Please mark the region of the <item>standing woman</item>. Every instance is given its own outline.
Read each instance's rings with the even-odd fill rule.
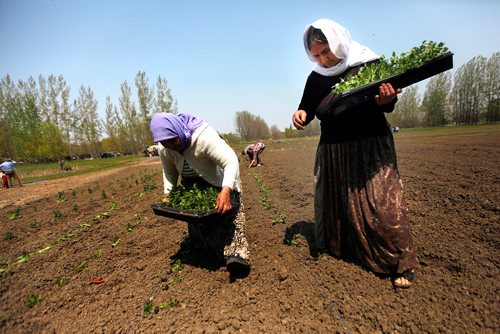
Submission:
[[[356,73],[364,63],[378,62],[378,56],[368,48],[352,40],[348,31],[336,22],[325,19],[321,19],[306,27],[303,38],[306,54],[316,65],[307,80],[299,107],[292,119],[294,126],[300,130],[316,117],[321,120],[321,136],[317,150],[314,169],[315,181],[315,235],[317,248],[326,250],[341,258],[353,258],[359,261],[366,267],[376,273],[390,276],[396,288],[409,288],[414,280],[414,269],[417,264],[416,252],[412,237],[403,195],[403,189],[398,170],[395,146],[392,133],[384,114],[393,111],[400,89],[394,90],[390,84],[382,84],[373,99],[363,104],[347,108],[341,114],[333,115],[330,111],[336,102],[331,88],[343,78]]]
[[[213,251],[218,258],[226,261],[227,270],[232,274],[242,276],[248,274],[249,268],[249,258],[248,243],[245,236],[245,219],[242,199],[238,157],[234,151],[219,135],[215,130],[206,123],[198,118],[189,114],[158,113],[153,115],[151,122],[151,130],[155,142],[158,142],[158,151],[162,164],[163,170],[164,192],[168,197],[169,192],[177,183],[179,176],[184,179],[198,177],[220,190],[216,202],[216,210],[223,215],[213,224],[188,223],[188,232],[190,237],[194,239],[198,246]]]

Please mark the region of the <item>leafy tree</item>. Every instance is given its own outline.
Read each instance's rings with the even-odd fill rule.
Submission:
[[[418,87],[414,85],[405,89],[404,91],[398,99],[393,112],[387,115],[388,120],[392,125],[397,126],[404,128],[408,128],[415,127],[419,126],[421,121],[420,118]]]
[[[455,124],[463,125],[466,124],[474,124],[478,123],[482,102],[483,101],[482,97],[484,93],[484,81],[485,75],[486,57],[478,56],[472,59],[457,70],[454,77],[454,85],[452,91],[452,97],[453,119]]]
[[[449,72],[445,72],[437,75],[430,79],[429,83],[427,84],[423,99],[422,106],[425,114],[424,119],[424,125],[433,127],[444,126],[446,122],[446,118],[445,118],[448,96],[451,86],[451,76]]]
[[[485,110],[485,121],[488,123],[494,123],[500,121],[500,52],[496,52],[489,58],[485,65],[486,66],[484,76],[485,83],[484,88],[484,95],[486,107]]]
[[[139,118],[140,124],[136,124],[137,137],[138,143],[146,144],[152,142],[152,136],[150,132],[149,124],[151,119],[152,113],[152,108],[154,100],[153,95],[154,97],[153,89],[148,86],[148,80],[145,73],[139,71],[136,76],[135,83],[137,90],[139,109]]]
[[[156,84],[156,90],[155,109],[155,113],[164,112],[176,114],[178,113],[177,106],[177,101],[171,96],[171,91],[168,87],[167,80],[166,80],[160,76],[158,76]]]

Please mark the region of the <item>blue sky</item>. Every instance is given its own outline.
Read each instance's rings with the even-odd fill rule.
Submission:
[[[454,54],[454,70],[479,54],[488,58],[500,49],[500,1],[490,0],[353,1],[293,0],[242,1],[194,0],[175,1],[127,0],[0,0],[0,76],[10,75],[14,80],[26,80],[31,76],[63,75],[71,89],[71,100],[77,99],[80,85],[91,86],[99,103],[99,113],[104,118],[105,98],[109,95],[116,106],[120,95],[120,85],[126,80],[133,89],[136,72],[145,71],[152,86],[159,75],[166,79],[173,95],[178,101],[179,112],[187,112],[201,117],[221,132],[233,132],[235,112],[245,110],[263,118],[269,126],[276,125],[282,130],[288,126],[300,100],[304,83],[313,65],[306,56],[302,44],[302,34],[306,25],[320,18],[330,18],[347,27],[353,39],[368,46],[378,54],[402,53],[426,40],[444,42]]]

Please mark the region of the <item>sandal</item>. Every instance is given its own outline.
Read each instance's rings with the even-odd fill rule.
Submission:
[[[403,273],[392,278],[392,283],[395,289],[396,288],[405,289],[410,288],[415,279],[415,272],[411,270],[407,270],[403,272]],[[403,278],[409,282],[407,283],[397,283],[396,280],[400,278]]]

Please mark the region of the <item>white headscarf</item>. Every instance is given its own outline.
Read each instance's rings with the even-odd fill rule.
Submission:
[[[362,64],[380,57],[371,50],[355,41],[352,41],[349,31],[338,23],[328,19],[319,19],[306,27],[304,33],[303,40],[305,49],[309,59],[315,62],[315,59],[310,52],[307,45],[307,35],[308,31],[311,26],[322,31],[326,38],[330,48],[334,55],[342,61],[335,66],[328,68],[316,64],[312,70],[324,76],[332,76],[340,74],[350,67]]]

